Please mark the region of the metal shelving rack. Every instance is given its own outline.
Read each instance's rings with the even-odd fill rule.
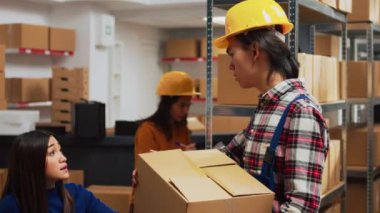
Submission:
[[[374,59],[374,35],[380,35],[380,25],[375,24],[371,23],[350,23],[348,26],[348,35],[351,40],[351,56],[353,56],[355,51],[354,48],[354,42],[355,38],[364,37],[367,41],[367,61],[370,62],[369,70],[367,78],[371,80],[367,88],[368,99],[360,100],[351,100],[351,104],[366,104],[367,128],[368,133],[367,136],[367,167],[348,167],[348,177],[356,179],[365,179],[367,188],[367,212],[373,212],[374,202],[373,187],[373,183],[376,178],[380,175],[380,167],[374,166],[373,159],[374,155],[373,151],[375,139],[374,136],[374,116],[373,109],[374,105],[379,103],[379,98],[374,98],[374,67],[373,63]]]
[[[276,0],[284,9],[288,11],[288,16],[290,20],[294,25],[294,29],[287,37],[287,42],[291,50],[292,54],[297,55],[299,49],[298,42],[298,35],[300,31],[299,21],[302,20],[302,24],[308,25],[307,31],[309,35],[307,42],[309,46],[307,52],[314,53],[314,38],[317,25],[332,25],[341,24],[340,33],[342,37],[342,59],[346,61],[347,15],[315,0]],[[207,53],[206,96],[206,147],[212,147],[211,134],[212,125],[210,123],[212,115],[241,116],[251,116],[254,110],[252,106],[213,105],[212,102],[208,102],[207,100],[211,100],[212,58],[211,46],[212,34],[212,9],[214,4],[217,8],[228,9],[242,0],[207,0]],[[322,196],[321,204],[321,208],[325,207],[335,201],[338,197],[342,198],[342,212],[345,211],[346,177],[346,142],[341,142],[342,146],[342,182],[330,190],[326,194]],[[322,104],[323,112],[344,110],[344,116],[346,121],[349,115],[348,103],[344,101],[338,101],[338,102]],[[345,134],[343,134],[343,141],[346,141]],[[347,121],[343,122],[347,125]]]

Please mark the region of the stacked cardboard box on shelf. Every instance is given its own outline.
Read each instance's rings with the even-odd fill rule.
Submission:
[[[69,69],[61,67],[53,67],[52,92],[52,121],[58,123],[65,124],[67,132],[71,130],[71,120],[72,116],[71,112],[72,104],[80,101],[88,99],[88,68],[79,68]]]
[[[337,0],[320,0],[320,2],[321,2],[328,5],[333,8],[337,8]]]
[[[346,211],[348,213],[368,212],[372,212],[379,213],[380,211],[380,179],[377,179],[377,180],[373,182],[373,209],[370,211],[367,210],[367,186],[365,181],[361,182],[348,182],[347,187],[347,197],[346,204],[347,202]]]
[[[351,13],[352,11],[352,1],[354,0],[338,0],[337,6],[339,10],[344,12],[347,13]]]
[[[49,48],[50,50],[61,51],[75,51],[76,41],[76,36],[75,31],[76,30],[51,27],[49,29]]]
[[[197,40],[195,39],[170,39],[166,41],[165,46],[165,57],[171,57],[175,58],[180,57],[197,57],[198,55],[198,47]]]
[[[21,48],[42,49],[48,49],[48,27],[46,26],[35,25],[25,24],[2,24],[0,27],[0,44],[4,45],[8,48]]]
[[[322,179],[321,194],[325,193],[339,184],[341,179],[341,173],[342,163],[341,156],[342,158],[341,151],[341,141],[339,140],[330,140],[328,156],[327,156],[323,170]]]
[[[7,92],[7,98],[8,102],[29,102],[50,101],[50,78],[9,78],[6,79],[9,90]]]
[[[348,15],[348,21],[351,22],[368,22],[379,23],[379,19],[380,1],[378,0],[363,0],[359,1],[357,0],[353,0],[352,3],[352,11],[353,12]]]
[[[4,69],[5,71],[5,46],[1,45],[0,46],[0,110],[6,109],[7,108],[6,93],[5,76]]]

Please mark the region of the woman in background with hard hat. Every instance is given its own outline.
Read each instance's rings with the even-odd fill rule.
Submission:
[[[191,150],[195,148],[195,144],[190,142],[190,131],[187,127],[187,118],[190,106],[191,106],[191,98],[198,93],[196,93],[193,85],[193,81],[185,72],[176,71],[166,72],[161,78],[157,87],[157,95],[160,96],[160,101],[158,105],[158,108],[154,114],[142,121],[135,135],[135,161],[138,154],[148,152],[152,150],[157,151],[175,149]]]
[[[190,76],[184,72],[178,71],[165,72],[158,84],[156,94],[161,97],[156,112],[151,116],[143,120],[137,130],[135,137],[135,164],[137,159],[138,154],[154,151],[158,151],[174,149],[191,150],[197,149],[196,148],[195,144],[190,141],[190,131],[187,126],[187,119],[192,97],[197,94],[192,80]],[[137,186],[137,171],[134,169],[132,177],[132,184],[134,188]],[[134,191],[133,189],[130,207],[129,211],[132,213],[134,210]]]
[[[320,192],[323,167],[328,149],[328,131],[319,104],[305,89],[303,81],[298,79],[299,65],[287,46],[284,42],[284,35],[292,30],[293,26],[288,20],[286,15],[281,6],[272,0],[246,0],[235,5],[226,13],[225,35],[215,40],[214,44],[220,48],[227,48],[227,52],[231,58],[230,68],[233,75],[242,88],[257,88],[260,92],[259,103],[247,128],[233,138],[231,142],[221,150],[236,161],[251,174],[276,193],[273,208],[273,212],[317,212],[320,204]]]

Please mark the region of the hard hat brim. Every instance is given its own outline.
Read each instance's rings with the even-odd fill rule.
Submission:
[[[219,48],[224,49],[228,48],[229,43],[227,39],[238,34],[243,33],[243,32],[257,29],[261,29],[267,26],[254,26],[256,27],[248,28],[247,28],[233,32],[215,39],[213,42],[215,46]],[[277,24],[282,26],[283,30],[282,34],[286,35],[288,33],[293,29],[293,24],[291,23],[280,23],[282,24]],[[274,25],[276,25],[275,23]]]

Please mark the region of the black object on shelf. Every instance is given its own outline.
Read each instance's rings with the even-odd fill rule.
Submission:
[[[380,123],[380,105],[374,105],[374,123]]]
[[[136,132],[138,127],[138,121],[132,121],[119,120],[115,121],[115,135],[135,135]]]
[[[104,138],[106,134],[105,125],[105,104],[103,103],[92,101],[88,101],[90,102],[76,103],[74,107],[73,119],[74,135],[81,138]]]

